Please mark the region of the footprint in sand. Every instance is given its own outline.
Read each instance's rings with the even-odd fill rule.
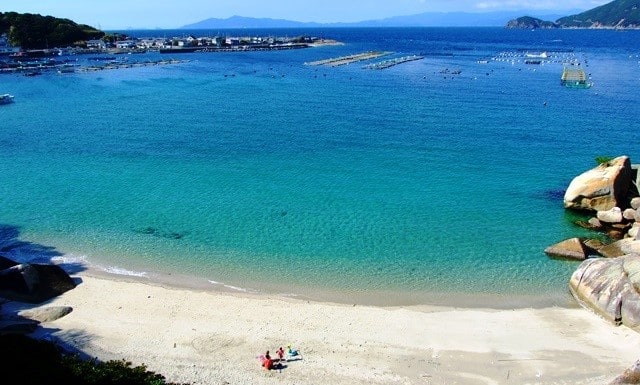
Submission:
[[[191,345],[195,351],[201,354],[213,353],[221,350],[225,350],[229,347],[238,346],[242,345],[246,343],[246,339],[237,337],[222,336],[216,335],[208,335],[206,336],[197,337],[192,340]]]

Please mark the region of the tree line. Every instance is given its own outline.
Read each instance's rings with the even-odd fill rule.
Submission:
[[[62,18],[58,18],[51,16],[42,16],[38,14],[9,12],[3,13],[0,12],[0,35],[5,33],[10,44],[14,46],[19,46],[23,49],[42,49],[60,47],[66,47],[80,44],[86,40],[99,39],[105,36],[105,33],[91,26],[76,23],[71,20]]]

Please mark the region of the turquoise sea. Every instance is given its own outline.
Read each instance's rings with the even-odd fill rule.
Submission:
[[[567,304],[568,279],[579,263],[549,259],[542,250],[556,241],[588,234],[571,223],[575,216],[562,208],[562,195],[573,177],[595,166],[595,156],[627,155],[640,164],[640,48],[640,31],[584,30],[509,30],[498,28],[343,29],[222,31],[225,35],[276,36],[312,35],[339,40],[345,44],[285,51],[179,54],[184,63],[81,73],[44,73],[40,76],[0,74],[0,92],[15,95],[15,104],[0,106],[0,254],[17,259],[63,263],[71,272],[87,268],[138,279],[172,282],[206,289],[266,293],[374,304],[419,304],[447,302],[449,297],[477,299],[487,296],[497,302]],[[390,56],[340,67],[312,66],[304,63],[371,50],[390,51]],[[594,85],[588,89],[569,89],[560,85],[561,68],[570,62],[585,69]],[[381,70],[364,69],[365,64],[415,53],[425,58]],[[214,36],[221,31],[155,31],[124,31],[135,36]],[[116,58],[133,62],[168,58],[166,54],[152,52]],[[540,64],[525,64],[526,57],[544,52],[549,56]]]

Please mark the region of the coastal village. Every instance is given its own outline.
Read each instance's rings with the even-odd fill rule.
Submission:
[[[212,36],[198,37],[191,35],[180,37],[143,37],[139,38],[116,34],[114,39],[93,39],[72,47],[60,47],[32,50],[23,50],[19,47],[14,47],[9,44],[6,34],[0,36],[0,73],[22,73],[27,76],[35,76],[47,71],[62,73],[95,71],[99,70],[157,65],[177,64],[186,61],[172,58],[155,60],[117,60],[118,55],[141,54],[151,52],[174,55],[185,53],[224,52],[267,51],[301,49],[323,45],[335,45],[340,43],[334,40],[308,36],[286,37],[262,36]]]

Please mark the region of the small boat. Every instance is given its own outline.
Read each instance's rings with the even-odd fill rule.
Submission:
[[[13,102],[14,96],[9,94],[2,94],[4,95],[0,95],[0,105],[7,104],[9,104]]]

